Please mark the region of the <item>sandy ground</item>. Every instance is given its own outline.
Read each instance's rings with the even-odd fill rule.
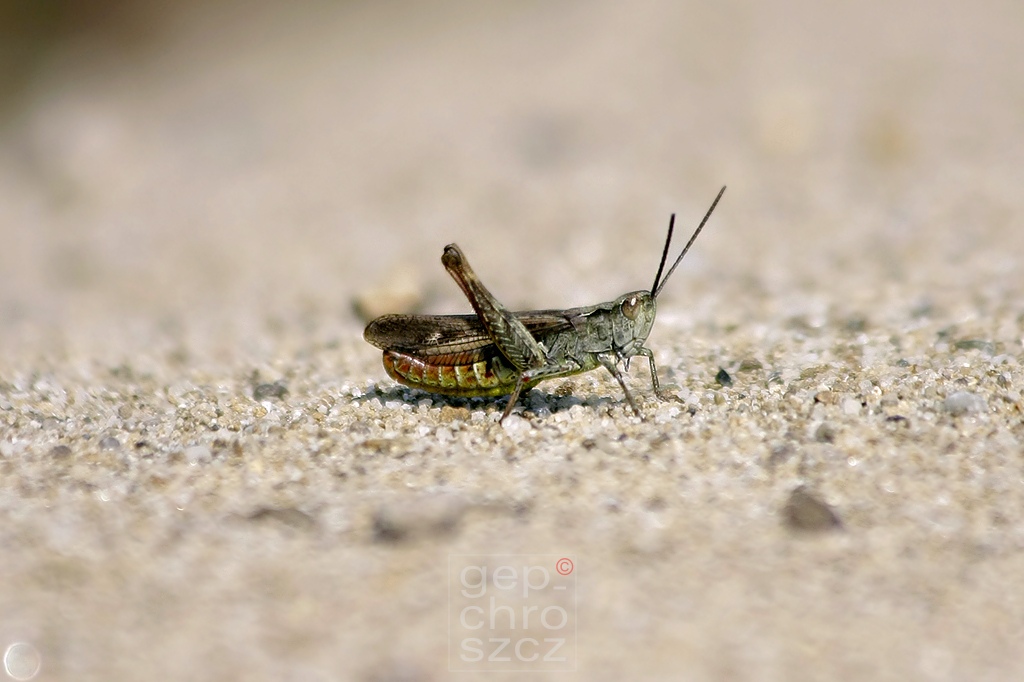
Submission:
[[[82,680],[446,680],[503,670],[502,680],[1007,680],[1024,678],[1024,368],[1024,48],[1020,2],[682,3],[655,0],[637,3],[326,3],[299,10],[227,2],[166,9],[118,2],[32,21],[45,46],[10,53],[0,132],[0,638],[9,678]],[[438,262],[443,244],[458,241],[485,282],[509,307],[566,307],[599,302],[650,285],[671,211],[689,233],[722,183],[730,187],[705,233],[659,299],[661,313],[650,339],[670,400],[655,401],[643,361],[627,377],[646,419],[633,416],[612,378],[597,372],[540,385],[501,426],[502,401],[440,399],[387,379],[353,304],[440,313],[470,310]],[[466,661],[473,638],[509,640],[508,661]],[[564,661],[529,661],[533,639],[561,639]],[[477,615],[498,609],[495,628]]]

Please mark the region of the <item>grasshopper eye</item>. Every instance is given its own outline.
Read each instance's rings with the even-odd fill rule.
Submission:
[[[622,302],[620,309],[623,315],[630,320],[635,320],[639,310],[639,300],[634,296]]]

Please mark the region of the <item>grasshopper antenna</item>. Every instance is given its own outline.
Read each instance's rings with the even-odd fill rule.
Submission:
[[[652,298],[656,299],[665,285],[704,227],[725,191],[727,186],[723,186],[698,226],[663,279],[661,277],[671,241],[674,226],[675,214],[672,214],[667,238],[660,265],[651,292]]]
[[[669,250],[671,241],[672,239],[676,214],[671,214],[667,237],[663,252],[653,285],[651,289],[652,296],[656,296],[655,292],[658,290],[658,285],[662,274]]]

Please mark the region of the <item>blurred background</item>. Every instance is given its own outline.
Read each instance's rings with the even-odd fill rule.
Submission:
[[[0,317],[8,328],[28,319],[59,337],[74,318],[103,330],[112,318],[195,320],[202,309],[219,320],[300,314],[353,326],[352,296],[396,276],[440,297],[427,303],[438,312],[466,309],[438,263],[442,245],[457,240],[494,290],[510,305],[540,307],[585,304],[650,284],[669,212],[680,212],[684,228],[695,223],[722,183],[731,187],[688,272],[756,283],[854,290],[870,276],[904,279],[921,291],[949,280],[942,268],[975,256],[987,276],[1003,276],[1015,263],[1003,227],[1020,216],[1024,123],[1020,3],[1012,2],[781,2],[477,2],[165,3],[126,0],[9,2],[0,5]],[[688,285],[677,282],[665,295],[677,301]],[[855,267],[842,267],[852,253],[866,258]]]
[[[966,339],[979,376],[993,356],[1019,358],[1024,294],[1024,4],[1017,0],[718,1],[490,0],[339,2],[1,0],[0,19],[0,424],[16,435],[0,434],[0,547],[15,547],[0,564],[0,645],[25,637],[40,644],[56,674],[121,669],[123,678],[225,679],[240,672],[328,680],[327,671],[360,670],[363,679],[432,679],[441,629],[431,609],[442,597],[426,568],[442,572],[444,552],[496,542],[535,551],[574,531],[590,592],[582,657],[595,679],[618,679],[638,661],[664,677],[684,651],[699,679],[756,679],[764,664],[807,677],[946,679],[982,668],[1019,671],[1019,604],[1009,598],[1021,555],[1012,508],[1020,479],[1011,369],[991,380],[992,440],[1008,458],[982,490],[983,441],[964,446],[957,423],[901,364],[893,389],[920,430],[862,417],[859,393],[907,357],[929,368],[928,381],[954,383],[949,339]],[[444,244],[457,241],[492,292],[513,309],[589,305],[651,284],[671,212],[688,235],[723,184],[730,186],[708,228],[664,293],[652,342],[667,381],[692,382],[705,420],[644,426],[609,420],[595,374],[575,385],[601,438],[556,439],[554,453],[533,453],[448,406],[441,417],[390,393],[378,352],[360,339],[365,318],[381,311],[468,312],[469,306],[438,262]],[[455,492],[514,512],[476,515],[461,536],[393,546],[373,534],[380,499],[423,491]],[[771,467],[797,466],[790,443],[811,452],[853,531],[833,543],[790,543],[774,514],[791,481]],[[716,370],[749,357],[764,362],[763,380],[793,376],[792,422],[757,408],[718,413]],[[668,550],[635,548],[635,530],[662,521]],[[880,439],[893,447],[872,476],[855,459]],[[977,536],[934,525],[946,515],[979,520]],[[802,420],[814,409],[840,424],[838,437]],[[989,507],[1007,506],[1002,534],[987,535]],[[825,371],[843,401],[817,406]],[[420,675],[378,666],[397,650]],[[587,459],[597,484],[579,484],[573,455]],[[288,387],[260,402],[253,386],[261,385]],[[929,451],[902,457],[923,432]],[[960,499],[946,485],[954,476],[969,489]],[[948,651],[967,650],[958,669]],[[844,631],[851,606],[862,616]],[[1001,563],[986,562],[998,540]],[[282,534],[262,533],[281,517]]]

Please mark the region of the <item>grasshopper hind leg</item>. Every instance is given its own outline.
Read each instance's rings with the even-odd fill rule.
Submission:
[[[508,402],[499,420],[499,424],[503,423],[506,418],[511,414],[525,386],[525,385],[521,376],[512,392],[509,396]],[[529,391],[530,387],[525,390]]]

